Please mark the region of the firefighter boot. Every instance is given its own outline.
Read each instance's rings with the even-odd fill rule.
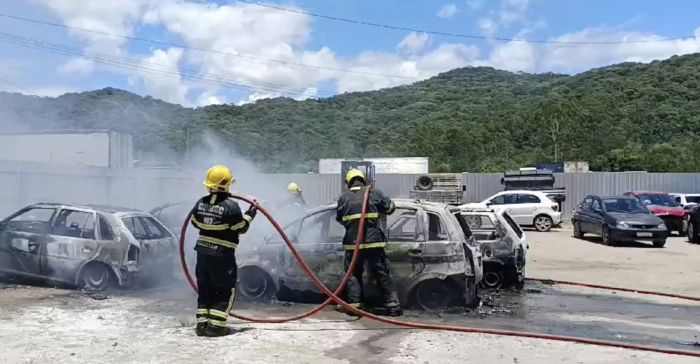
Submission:
[[[391,316],[395,317],[403,315],[403,311],[398,300],[398,298],[395,292],[391,292],[391,294],[385,299],[382,307],[378,307],[375,311],[376,315]]]
[[[235,333],[234,329],[227,326],[221,326],[213,325],[209,324],[206,328],[204,332],[204,336],[209,337],[221,337],[231,335]]]
[[[205,336],[205,333],[208,326],[208,322],[201,322],[197,323],[195,331],[197,336]]]
[[[347,310],[342,306],[341,305],[337,305],[336,307],[336,311],[343,313],[347,315],[356,317],[360,317],[362,316],[351,311]],[[359,310],[363,310],[363,308],[362,304],[358,303],[349,303],[347,304]]]

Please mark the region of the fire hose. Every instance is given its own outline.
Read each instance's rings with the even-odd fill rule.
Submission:
[[[236,314],[232,314],[233,317],[256,323],[280,323],[303,319],[317,313],[333,301],[348,312],[380,322],[406,328],[436,330],[467,333],[475,333],[516,337],[531,338],[602,346],[694,357],[700,357],[700,352],[658,348],[649,346],[594,339],[536,333],[532,332],[494,329],[487,329],[472,327],[443,325],[405,321],[380,316],[355,308],[336,295],[341,292],[351,275],[359,254],[359,245],[364,234],[367,208],[371,187],[367,187],[364,197],[358,232],[358,237],[354,247],[353,258],[342,283],[335,292],[329,290],[319,279],[303,259],[282,228],[266,209],[261,206],[253,199],[243,196],[233,195],[232,198],[243,201],[255,206],[270,222],[288,247],[302,269],[312,281],[328,298],[322,304],[307,312],[292,317],[271,319],[263,319],[251,318]],[[197,287],[192,277],[186,262],[184,251],[184,242],[186,233],[192,213],[187,216],[181,230],[180,241],[180,259],[185,276],[193,289],[197,292]]]

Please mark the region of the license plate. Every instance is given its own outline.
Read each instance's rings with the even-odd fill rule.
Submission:
[[[647,232],[638,232],[637,235],[639,237],[652,237],[653,235],[653,233]]]

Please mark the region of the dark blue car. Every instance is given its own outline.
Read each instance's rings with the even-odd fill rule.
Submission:
[[[577,207],[572,218],[575,237],[581,238],[586,234],[592,234],[601,236],[604,244],[613,246],[620,242],[643,241],[651,241],[655,247],[663,247],[669,234],[664,221],[660,218],[654,215],[634,197],[622,196],[596,196],[592,195],[586,197]]]

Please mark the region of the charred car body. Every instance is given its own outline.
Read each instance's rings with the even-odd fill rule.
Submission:
[[[431,202],[404,200],[395,200],[396,211],[382,222],[386,227],[388,242],[386,250],[391,266],[396,291],[403,306],[415,306],[427,309],[437,309],[451,304],[471,306],[478,304],[477,286],[484,274],[480,250],[458,208]],[[343,263],[344,251],[342,247],[344,228],[335,221],[336,205],[332,204],[312,210],[303,218],[284,228],[309,265],[328,288],[335,291],[344,276]],[[274,290],[281,300],[307,293],[321,293],[298,266],[294,258],[278,237],[274,236],[264,242],[257,253],[273,257],[273,261],[260,260],[264,264],[256,268],[261,280],[267,280],[266,286]],[[371,278],[366,277],[365,287],[372,286]],[[376,297],[368,296],[364,299],[370,303]],[[366,289],[367,294],[377,290]]]
[[[496,288],[513,285],[517,288],[522,288],[524,281],[524,270],[526,262],[526,254],[529,247],[526,241],[525,233],[507,212],[486,208],[472,207],[462,207],[461,212],[471,231],[480,246],[483,260],[484,273],[481,285],[486,288]]]
[[[53,281],[93,290],[101,290],[111,285],[126,286],[136,282],[152,284],[160,278],[168,279],[172,277],[177,256],[177,243],[173,234],[150,214],[130,209],[96,206],[87,206],[41,203],[23,208],[0,222],[0,271],[9,275]]]

